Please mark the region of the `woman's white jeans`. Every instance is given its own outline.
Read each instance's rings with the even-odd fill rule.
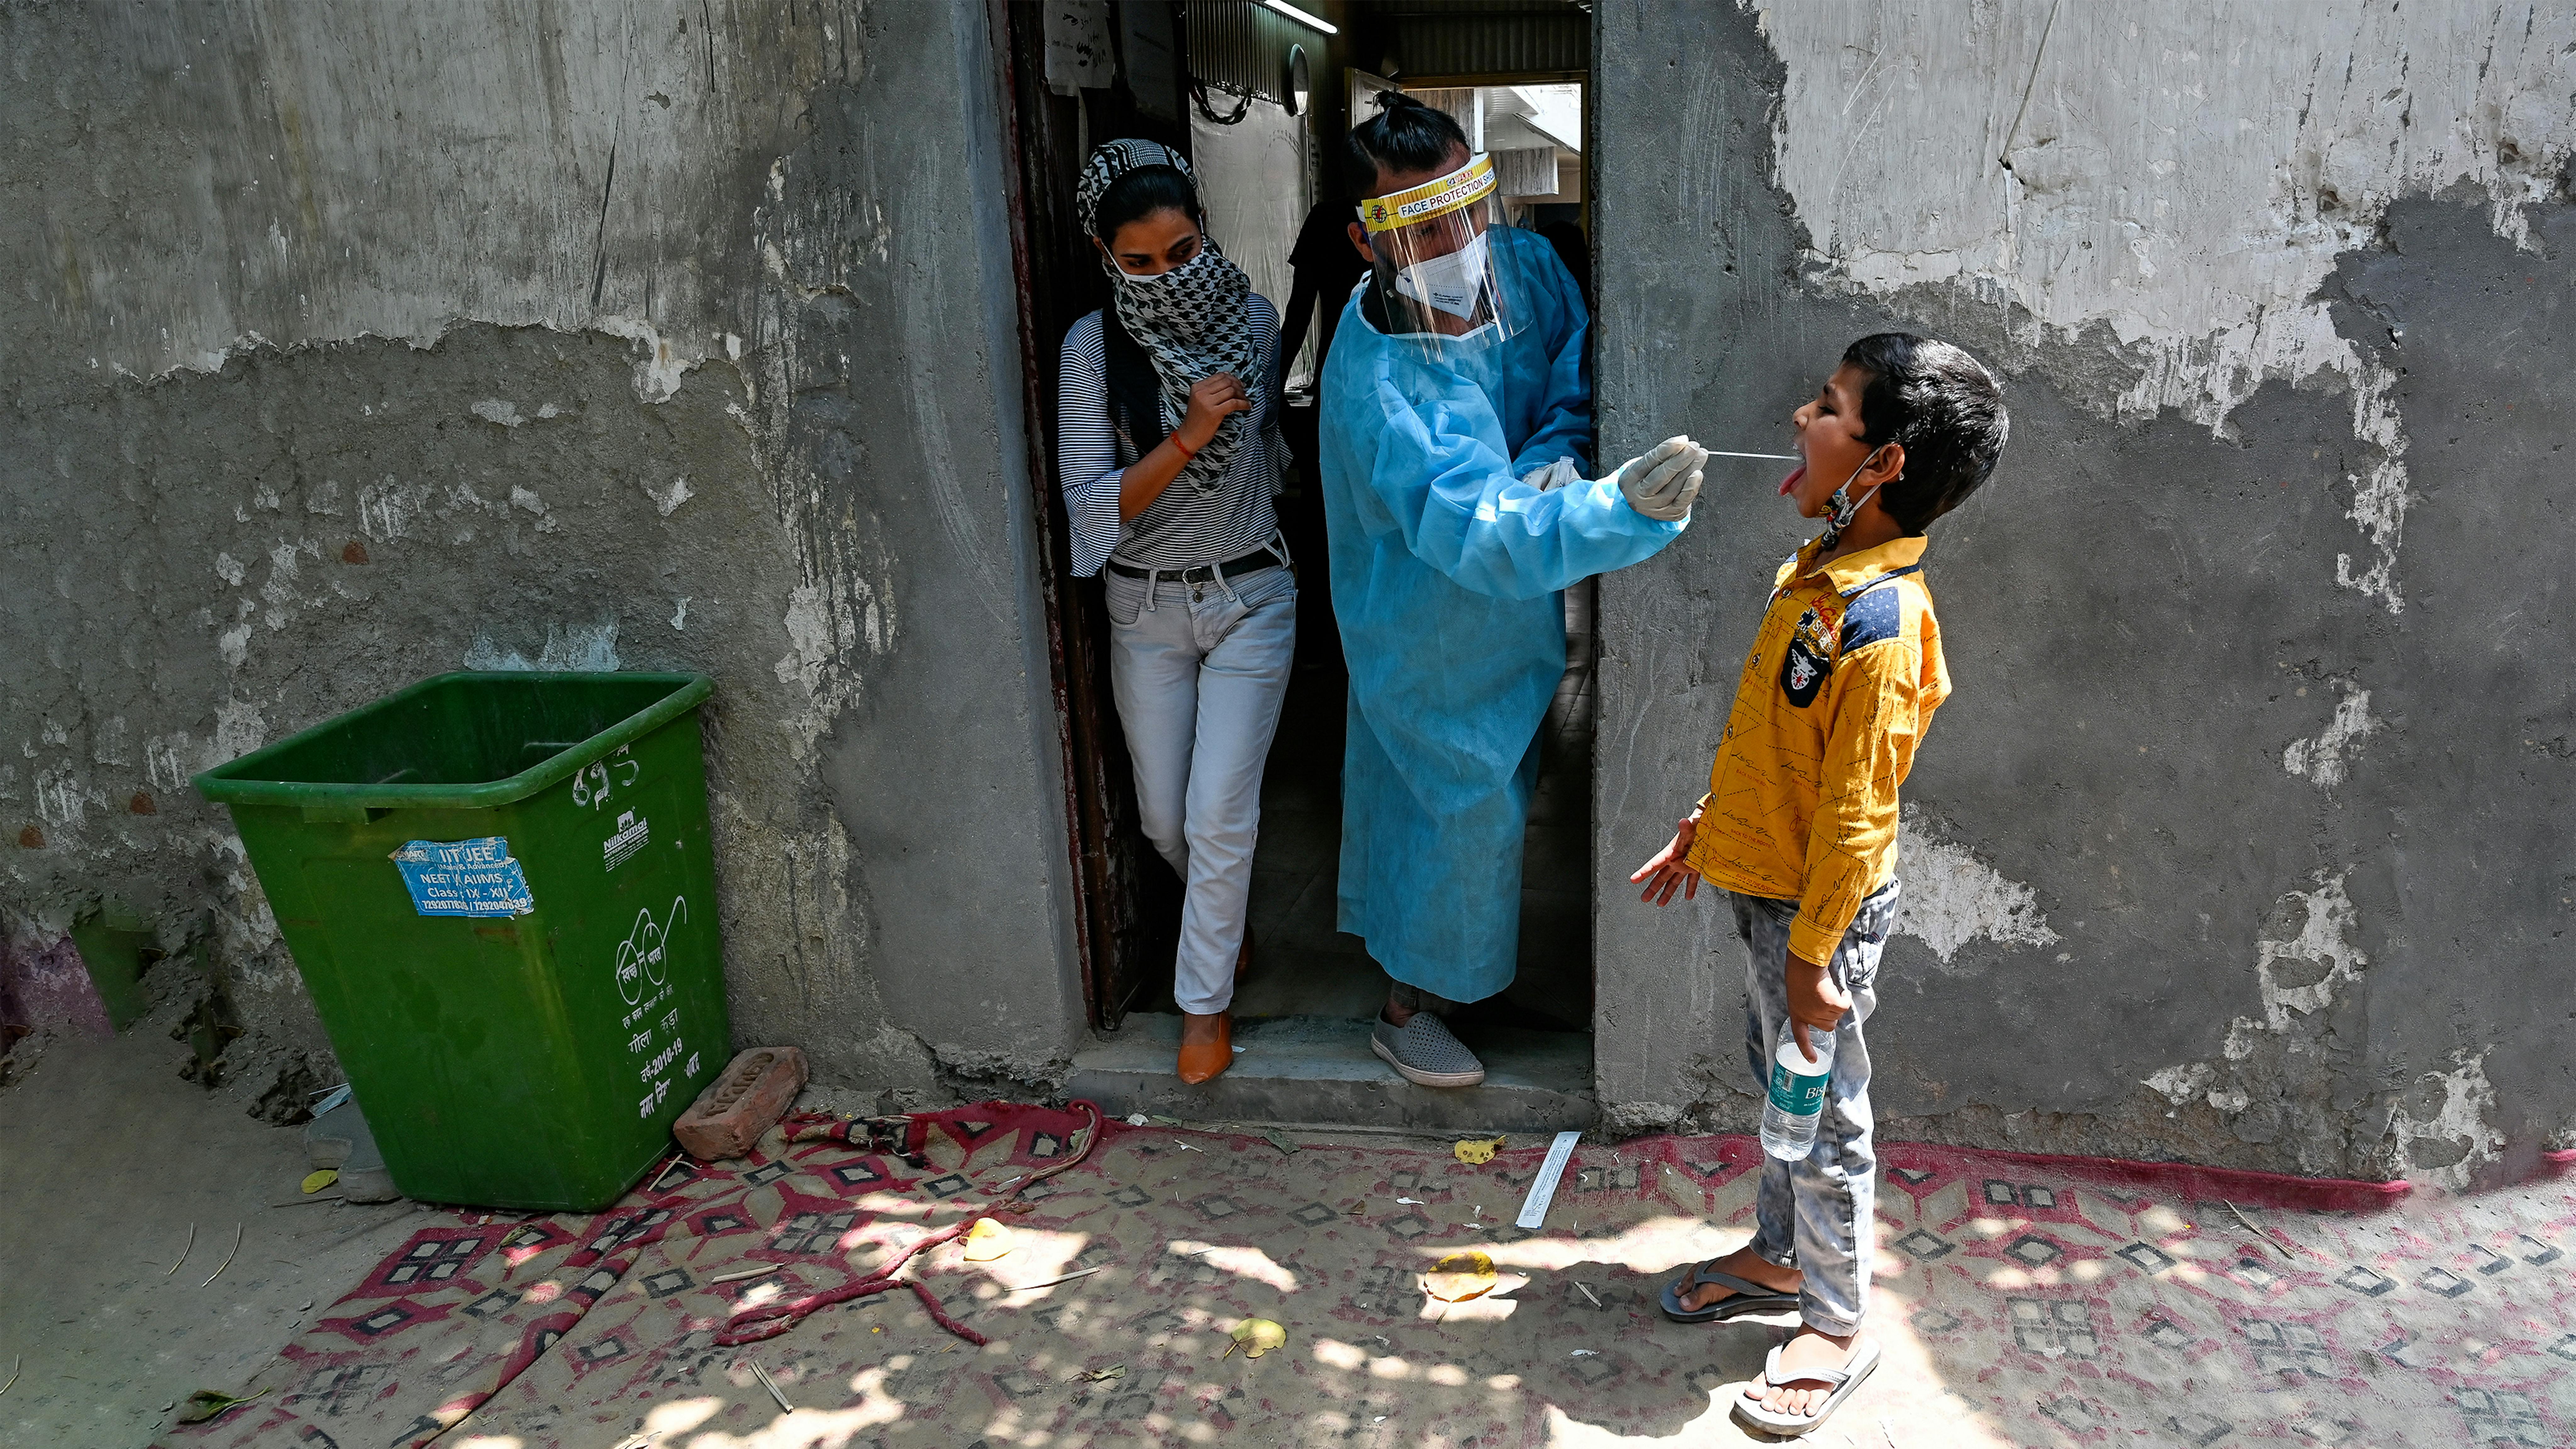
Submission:
[[[1105,592],[1112,625],[1112,688],[1131,754],[1143,831],[1187,886],[1176,968],[1176,999],[1183,1012],[1212,1015],[1230,1006],[1237,953],[1243,941],[1257,832],[1263,765],[1278,722],[1294,656],[1296,584],[1290,569],[1272,566],[1220,582],[1190,583],[1159,576],[1153,584],[1108,571]]]

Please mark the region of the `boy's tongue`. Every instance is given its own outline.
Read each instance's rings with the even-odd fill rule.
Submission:
[[[1806,468],[1802,463],[1801,466],[1793,470],[1785,477],[1778,490],[1781,496],[1786,496],[1790,494],[1796,485],[1802,479]]]

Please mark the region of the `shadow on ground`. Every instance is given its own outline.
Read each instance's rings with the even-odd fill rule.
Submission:
[[[1471,1167],[1437,1144],[1302,1134],[1286,1148],[1258,1136],[1115,1126],[1088,1162],[1036,1185],[1009,1256],[984,1264],[935,1248],[911,1270],[985,1345],[944,1333],[907,1291],[822,1308],[772,1339],[730,1348],[714,1340],[736,1313],[839,1285],[1073,1149],[1073,1114],[994,1106],[943,1113],[924,1169],[834,1143],[780,1144],[589,1216],[419,1212],[386,1226],[296,1224],[350,1210],[247,1207],[293,1191],[292,1131],[187,1121],[158,1084],[114,1077],[66,1055],[0,1101],[14,1148],[40,1110],[60,1114],[42,1161],[59,1193],[11,1174],[10,1334],[28,1375],[0,1409],[11,1442],[140,1443],[167,1402],[198,1385],[269,1394],[212,1427],[167,1433],[169,1444],[565,1446],[1040,1446],[1239,1443],[1424,1448],[1737,1442],[1727,1398],[1786,1325],[1681,1328],[1656,1315],[1653,1294],[1677,1264],[1733,1246],[1749,1229],[1758,1153],[1743,1139],[1648,1139],[1581,1149],[1542,1231],[1508,1226],[1541,1156],[1535,1140]],[[2064,1164],[1896,1144],[1885,1152],[1873,1321],[1888,1362],[1817,1441],[1829,1445],[2565,1444],[2572,1413],[2564,1263],[2576,1202],[2555,1182],[2468,1199],[2425,1192],[2389,1213],[2302,1210],[2248,1195],[2230,1208]],[[236,1205],[251,1223],[235,1281],[204,1291],[164,1277],[163,1241]],[[1447,1253],[1488,1251],[1503,1279],[1484,1299],[1450,1305],[1425,1296],[1419,1275]],[[1229,1352],[1231,1327],[1256,1316],[1282,1325],[1286,1345],[1257,1359]],[[298,1306],[326,1271],[342,1293],[299,1322]]]

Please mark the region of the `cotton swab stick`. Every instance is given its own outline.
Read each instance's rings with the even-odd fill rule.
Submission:
[[[1735,452],[1719,450],[1702,450],[1712,457],[1722,457],[1788,461],[1803,461],[1798,455],[1781,455],[1747,452]]]

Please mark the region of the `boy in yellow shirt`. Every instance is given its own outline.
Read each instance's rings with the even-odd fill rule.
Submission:
[[[1744,1249],[1690,1269],[1662,1295],[1668,1318],[1695,1323],[1797,1309],[1803,1325],[1734,1406],[1737,1419],[1775,1434],[1798,1435],[1818,1427],[1878,1363],[1879,1347],[1860,1333],[1869,1281],[1875,1175],[1863,1023],[1874,1005],[1873,976],[1896,909],[1897,791],[1950,684],[1922,563],[1929,523],[1957,506],[1988,477],[2009,432],[1998,384],[1965,350],[1900,332],[1855,341],[1815,397],[1793,414],[1803,465],[1781,485],[1805,517],[1827,519],[1826,528],[1780,568],[1702,798],[1665,849],[1632,876],[1657,906],[1705,881],[1730,894],[1739,935],[1747,942],[1747,1045],[1758,1088],[1772,1079],[1772,1053],[1792,1021],[1808,1063],[1826,1036],[1835,1049],[1822,1114],[1809,1155],[1793,1164],[1765,1156],[1754,1238]]]

